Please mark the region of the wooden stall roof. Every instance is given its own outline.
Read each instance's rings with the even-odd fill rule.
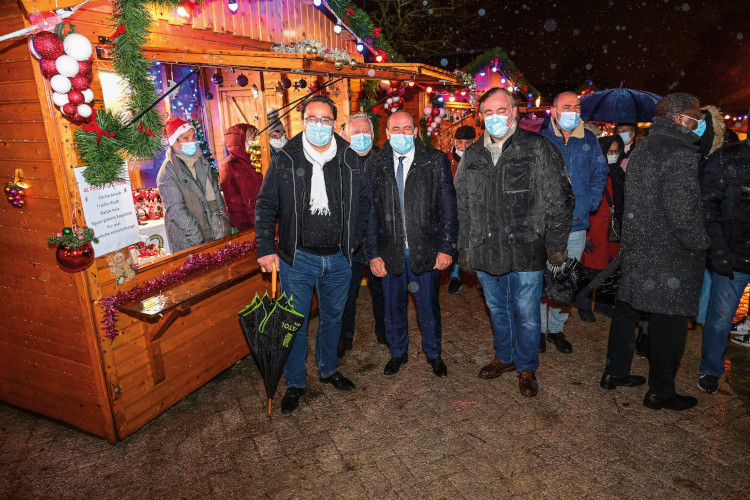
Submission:
[[[180,64],[191,64],[232,67],[260,71],[285,72],[327,75],[339,77],[384,80],[414,80],[420,83],[436,83],[441,82],[461,84],[460,80],[453,74],[424,64],[373,64],[359,63],[357,68],[353,69],[345,65],[343,69],[337,70],[334,66],[335,60],[314,55],[253,50],[202,50],[178,49],[162,47],[144,47],[144,55],[149,59],[162,62]]]

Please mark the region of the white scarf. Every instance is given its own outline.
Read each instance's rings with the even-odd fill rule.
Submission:
[[[323,165],[334,158],[337,152],[337,147],[335,137],[332,137],[327,150],[320,154],[308,141],[303,131],[303,148],[305,157],[313,166],[311,182],[310,207],[311,214],[316,215],[330,215],[330,210],[328,204],[328,200],[323,170]]]

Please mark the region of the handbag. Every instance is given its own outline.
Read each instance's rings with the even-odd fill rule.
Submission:
[[[216,211],[210,213],[210,219],[209,223],[211,228],[212,234],[213,239],[216,240],[232,234],[232,227],[227,217]]]
[[[621,221],[615,216],[615,212],[614,205],[610,196],[608,192],[605,187],[604,194],[608,202],[609,210],[611,215],[610,222],[608,226],[608,241],[613,242],[619,242],[621,238]]]

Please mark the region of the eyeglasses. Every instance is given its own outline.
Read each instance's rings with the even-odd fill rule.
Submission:
[[[313,126],[320,123],[326,126],[330,126],[334,123],[335,119],[328,117],[317,118],[312,116],[304,119],[307,125]]]
[[[702,119],[704,118],[698,119],[694,118],[690,116],[683,114],[679,114],[679,115],[690,119],[695,121],[699,123],[704,120]]]

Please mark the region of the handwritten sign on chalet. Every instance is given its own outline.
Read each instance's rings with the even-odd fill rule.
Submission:
[[[96,256],[101,256],[128,246],[139,241],[138,221],[136,216],[129,178],[124,181],[98,186],[91,186],[84,179],[82,173],[85,167],[81,167],[74,170],[78,184],[83,210],[87,225],[93,229],[100,242],[92,244]]]

